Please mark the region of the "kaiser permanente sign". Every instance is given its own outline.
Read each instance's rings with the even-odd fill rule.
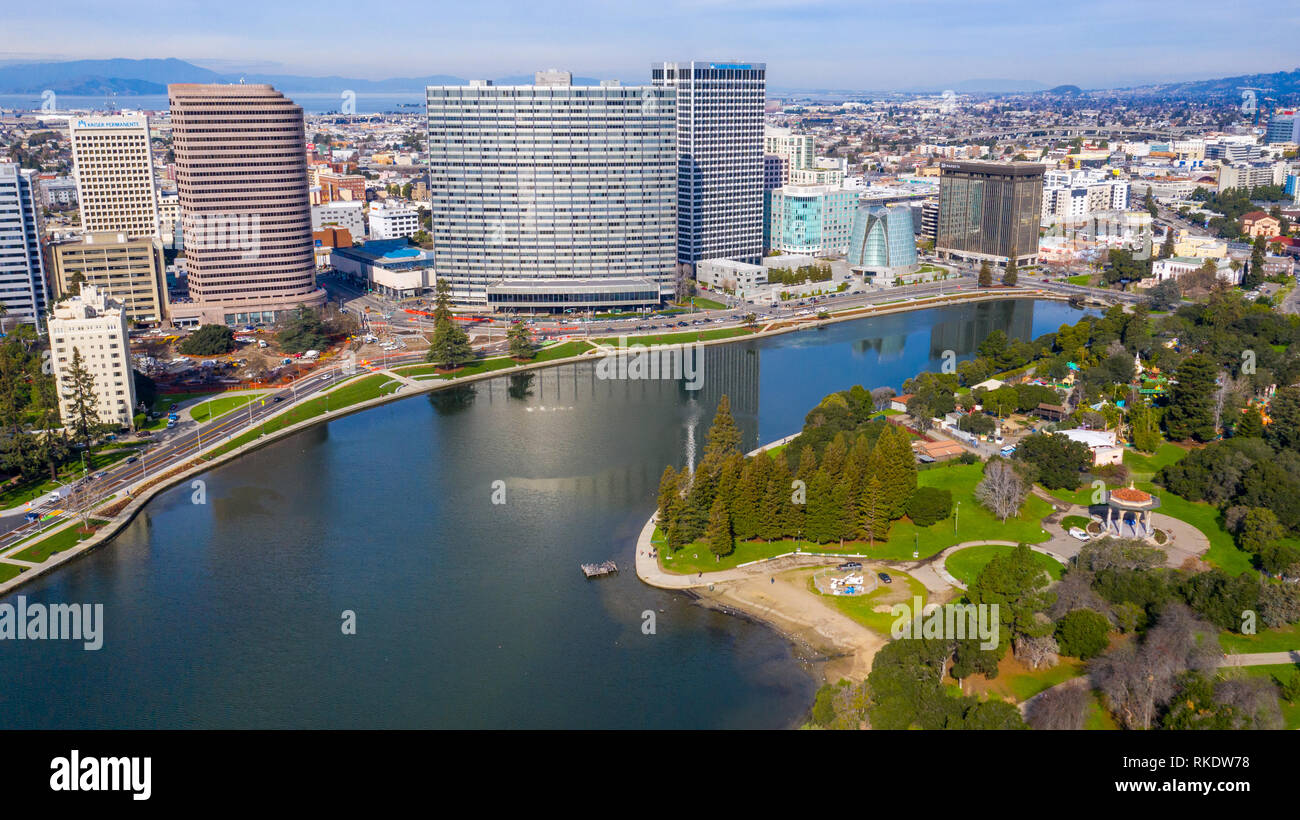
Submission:
[[[81,129],[131,128],[136,129],[144,127],[144,119],[123,119],[101,118],[99,119],[79,119],[74,122],[74,128]]]

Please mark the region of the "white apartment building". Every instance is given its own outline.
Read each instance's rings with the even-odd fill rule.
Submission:
[[[40,329],[48,300],[44,262],[40,241],[41,233],[38,182],[36,171],[20,169],[16,164],[0,162],[0,302],[6,307],[6,314],[0,318],[0,326],[9,327],[16,322],[35,324]]]
[[[1168,258],[1155,260],[1152,264],[1152,273],[1158,283],[1170,279],[1176,280],[1185,275],[1199,270],[1204,264],[1206,260],[1201,258],[1173,256]],[[1216,264],[1216,277],[1230,285],[1236,286],[1240,284],[1243,277],[1243,270],[1233,270],[1230,259],[1224,258],[1214,260]]]
[[[71,403],[72,393],[70,372],[76,351],[80,352],[82,367],[93,376],[99,422],[107,424],[120,424],[127,428],[132,428],[135,394],[128,340],[126,314],[121,305],[109,299],[93,285],[83,285],[80,294],[56,305],[49,322],[53,369],[58,390],[61,419],[66,428],[72,423]]]
[[[1243,163],[1236,164],[1225,164],[1219,169],[1218,184],[1219,190],[1223,191],[1240,188],[1247,189],[1264,186],[1281,186],[1285,181],[1288,168],[1285,162],[1268,163],[1264,162]]]
[[[765,64],[696,61],[655,63],[651,67],[652,85],[676,90],[678,176],[678,263],[691,268],[702,259],[728,258],[753,263],[761,262],[763,253],[764,201],[764,152]]]
[[[312,206],[312,230],[320,230],[325,227],[338,227],[347,229],[355,241],[366,238],[365,211],[365,203],[358,200],[331,201],[330,202]],[[417,215],[417,231],[418,229],[418,213]],[[408,236],[413,234],[402,234]]]
[[[125,232],[132,237],[159,236],[159,201],[153,170],[148,118],[140,114],[124,114],[116,116],[72,118],[68,123],[83,228],[88,232]]]
[[[395,202],[376,201],[371,203],[369,218],[370,225],[369,234],[372,239],[392,239],[412,236],[420,230],[419,212],[415,207]],[[313,208],[313,216],[317,212]]]
[[[701,260],[696,267],[696,278],[697,282],[711,289],[731,292],[741,297],[751,294],[757,289],[767,284],[767,268],[763,266],[723,259],[724,260]]]
[[[1122,179],[1093,179],[1081,178],[1060,185],[1060,171],[1048,172],[1057,175],[1049,182],[1046,174],[1043,194],[1041,224],[1045,226],[1083,221],[1090,218],[1093,214],[1104,211],[1123,211],[1129,207],[1130,193],[1130,182]]]
[[[632,308],[658,304],[673,293],[677,268],[679,195],[676,93],[670,88],[621,86],[615,81],[596,86],[575,86],[566,72],[544,72],[534,85],[496,86],[485,80],[468,85],[427,87],[429,187],[436,275],[449,281],[454,301],[500,309],[551,311],[572,308]],[[757,252],[761,256],[762,172],[760,95],[755,168]],[[736,199],[724,196],[729,208],[739,209]],[[378,236],[372,211],[372,236]]]

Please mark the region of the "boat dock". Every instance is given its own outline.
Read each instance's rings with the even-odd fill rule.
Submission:
[[[581,564],[581,569],[587,579],[606,576],[607,575],[617,573],[618,569],[614,561],[610,560],[598,564],[592,563]]]

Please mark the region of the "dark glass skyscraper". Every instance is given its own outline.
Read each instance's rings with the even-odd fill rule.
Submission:
[[[936,250],[941,258],[989,262],[1004,266],[1014,252],[1019,264],[1036,264],[1045,166],[1037,163],[1019,162],[945,162],[940,164],[941,178]]]

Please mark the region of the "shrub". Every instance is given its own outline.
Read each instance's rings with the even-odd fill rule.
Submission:
[[[952,495],[949,490],[924,486],[918,488],[907,501],[906,512],[911,521],[918,526],[927,527],[946,518],[951,514],[952,506]]]
[[[1057,622],[1056,631],[1061,653],[1085,660],[1098,656],[1107,648],[1111,624],[1104,614],[1088,609],[1078,609],[1070,612]]]

